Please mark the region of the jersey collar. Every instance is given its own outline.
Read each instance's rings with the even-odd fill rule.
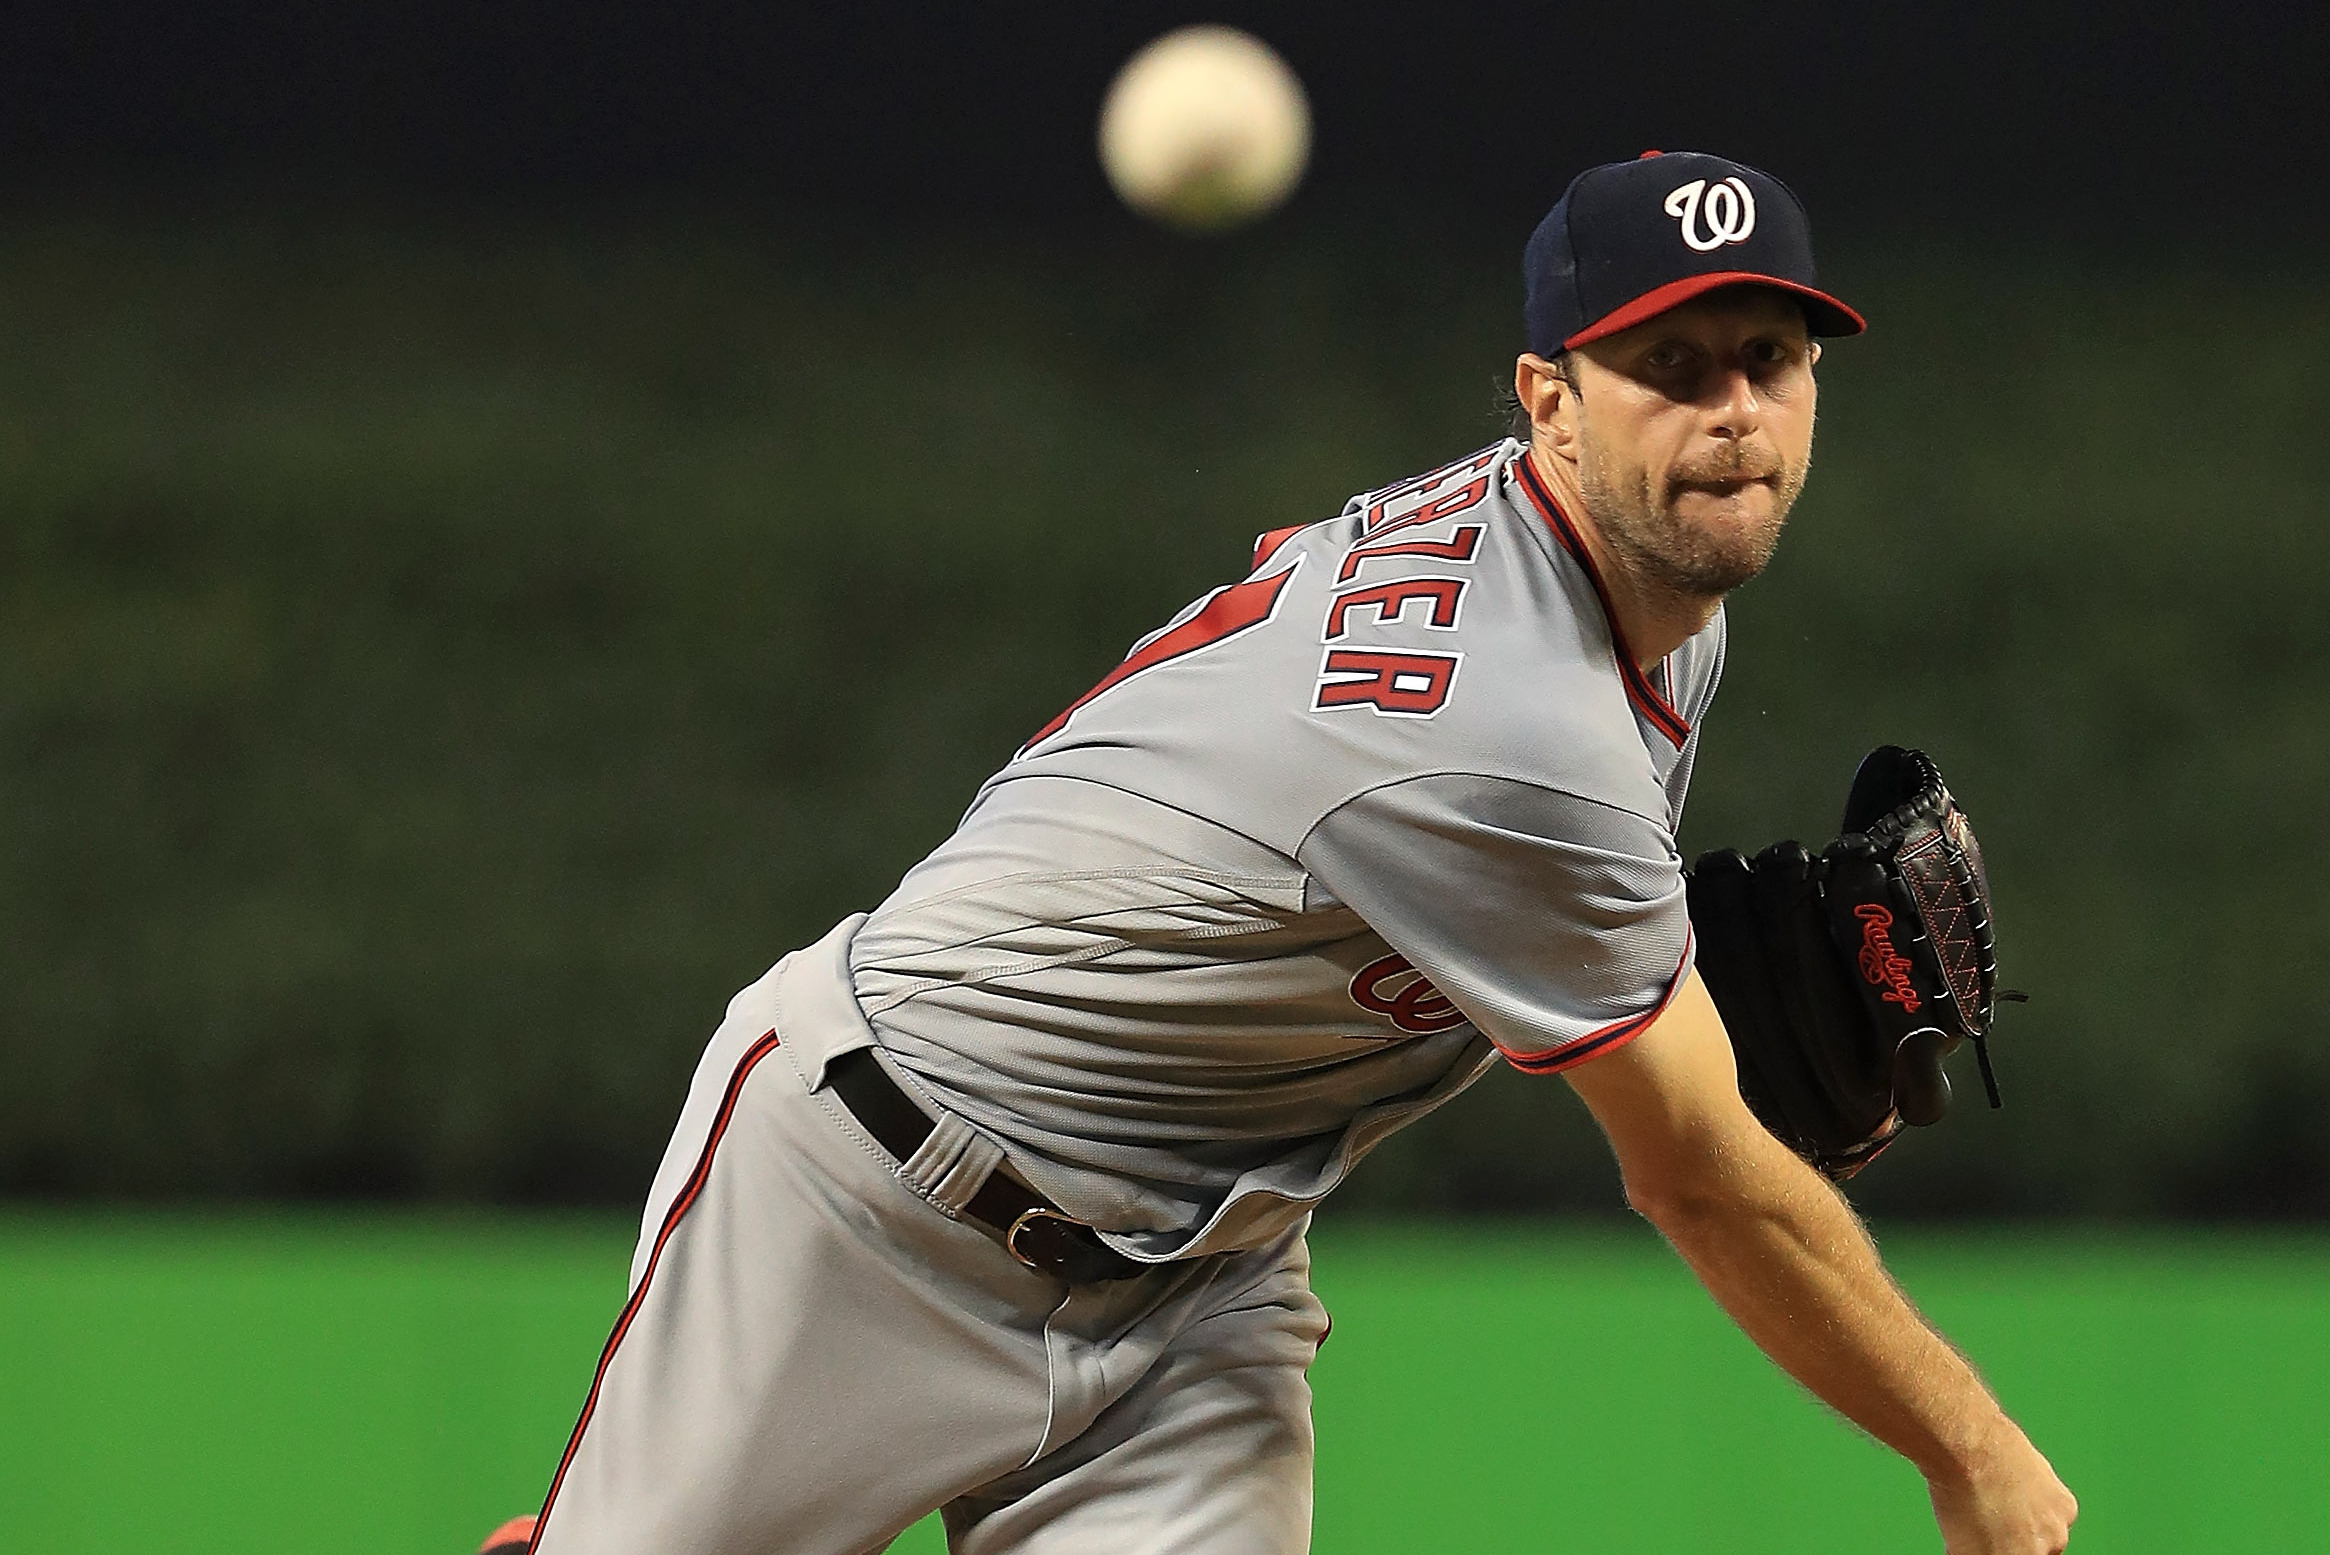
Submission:
[[[1535,466],[1525,445],[1511,462],[1519,482],[1562,547],[1577,560],[1593,588],[1605,614],[1620,675],[1630,703],[1663,736],[1679,750],[1691,735],[1691,725],[1643,672],[1627,644],[1607,590],[1592,557],[1572,522]]]

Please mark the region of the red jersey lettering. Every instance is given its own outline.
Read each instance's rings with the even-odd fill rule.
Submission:
[[[1377,558],[1415,556],[1468,564],[1473,562],[1484,530],[1481,524],[1458,525],[1451,539],[1445,541],[1413,540],[1377,545],[1370,543],[1353,549],[1345,555],[1338,574],[1338,583],[1352,581],[1363,562]]]
[[[1412,602],[1426,603],[1425,625],[1435,629],[1450,630],[1456,628],[1465,579],[1422,577],[1396,581],[1343,594],[1333,599],[1326,618],[1324,638],[1330,642],[1345,636],[1348,615],[1355,610],[1372,610],[1378,624],[1389,624],[1402,618]]]
[[[1332,648],[1326,653],[1314,697],[1313,712],[1365,706],[1380,715],[1430,718],[1447,702],[1461,661],[1461,654],[1394,652]]]
[[[1484,471],[1494,464],[1501,451],[1497,446],[1478,453],[1392,487],[1370,494],[1363,500],[1368,512],[1366,525],[1370,529],[1383,522],[1388,508],[1411,497],[1435,490],[1445,481],[1455,477]]]
[[[1489,477],[1483,476],[1459,490],[1437,497],[1412,512],[1388,521],[1379,521],[1380,507],[1372,512],[1368,531],[1370,538],[1452,517],[1479,503],[1487,496]]]

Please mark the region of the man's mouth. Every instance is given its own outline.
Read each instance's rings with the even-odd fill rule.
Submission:
[[[1695,493],[1719,497],[1729,497],[1737,495],[1752,485],[1770,485],[1774,478],[1769,475],[1758,474],[1708,479],[1692,479],[1675,482],[1676,494]]]

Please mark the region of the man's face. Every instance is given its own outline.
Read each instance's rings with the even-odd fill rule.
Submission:
[[[1739,286],[1715,291],[1618,334],[1579,348],[1575,397],[1579,483],[1590,516],[1609,547],[1638,577],[1690,597],[1718,596],[1759,574],[1774,552],[1783,522],[1808,473],[1817,398],[1812,368],[1817,356],[1799,307],[1769,287]]]

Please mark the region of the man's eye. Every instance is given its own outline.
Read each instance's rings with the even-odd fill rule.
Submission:
[[[1662,345],[1652,349],[1645,358],[1646,365],[1658,371],[1669,371],[1681,366],[1686,355],[1680,348],[1672,345]]]

